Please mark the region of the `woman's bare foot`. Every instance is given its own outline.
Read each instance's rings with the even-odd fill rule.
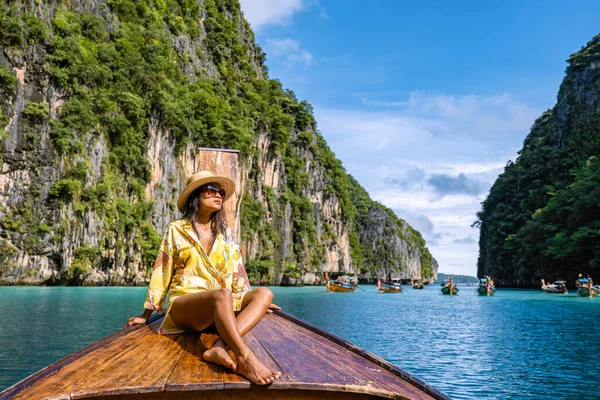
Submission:
[[[204,360],[218,364],[230,369],[236,372],[236,365],[228,353],[226,344],[219,338],[214,344],[212,348],[205,351],[203,355]]]
[[[248,352],[247,356],[237,356],[238,368],[238,372],[254,383],[260,385],[265,385],[270,384],[280,377],[280,372],[271,371],[258,360],[252,352]]]

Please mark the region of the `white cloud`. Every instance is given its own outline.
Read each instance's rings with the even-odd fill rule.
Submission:
[[[389,107],[404,107],[409,105],[409,101],[388,101],[382,100],[372,99],[365,97],[361,99],[361,100],[363,104],[370,105]]]
[[[416,92],[409,96],[405,107],[385,108],[381,111],[332,109],[315,106],[315,115],[320,131],[345,167],[369,192],[372,198],[393,209],[409,222],[419,225],[433,255],[438,260],[441,272],[467,273],[473,276],[476,272],[479,232],[471,226],[491,186],[509,159],[513,160],[531,126],[541,111],[524,103],[510,94],[491,96],[468,95],[464,96]]]
[[[312,54],[302,48],[298,42],[292,39],[287,38],[285,39],[267,39],[265,48],[269,57],[280,58],[280,63],[284,65],[289,69],[300,66],[305,67],[312,63],[313,59]]]
[[[304,0],[240,0],[241,8],[244,13],[246,19],[255,30],[268,25],[286,25],[290,23],[294,14],[302,10],[305,7]]]

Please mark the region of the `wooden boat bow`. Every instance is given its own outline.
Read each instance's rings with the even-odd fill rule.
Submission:
[[[212,333],[187,333],[175,335],[158,335],[154,332],[160,324],[163,315],[154,317],[148,324],[123,329],[60,360],[0,393],[1,400],[16,399],[103,399],[155,400],[172,399],[228,399],[240,397],[247,399],[294,399],[325,398],[329,400],[386,398],[391,399],[450,399],[421,380],[378,357],[332,334],[282,311],[267,315],[251,332],[244,336],[244,340],[266,366],[281,373],[282,377],[267,387],[252,384],[243,377],[215,364],[203,362],[202,356],[207,344],[215,339]]]

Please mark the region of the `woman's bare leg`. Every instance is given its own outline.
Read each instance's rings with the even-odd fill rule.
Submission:
[[[262,287],[247,292],[244,296],[242,304],[242,311],[237,314],[236,319],[239,332],[242,337],[253,328],[264,316],[273,298],[272,290]],[[224,352],[227,353],[227,345],[223,339],[219,338],[204,354],[205,359],[212,361],[213,358],[222,357]]]
[[[242,304],[242,310],[236,317],[239,331],[242,336],[251,330],[265,315],[273,299],[273,292],[269,289],[264,287],[260,287],[247,292],[244,296]]]
[[[271,383],[280,376],[279,372],[268,370],[256,357],[244,342],[240,333],[232,306],[233,302],[231,292],[226,289],[218,289],[209,291],[181,296],[174,301],[171,310],[171,316],[174,323],[184,329],[201,331],[214,322],[220,336],[235,354],[238,363],[237,370],[248,379],[257,384],[267,384]],[[223,365],[228,366],[226,359]],[[237,367],[233,363],[233,368]]]

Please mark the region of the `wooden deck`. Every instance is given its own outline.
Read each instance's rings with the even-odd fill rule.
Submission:
[[[329,400],[386,398],[391,399],[447,399],[449,398],[411,375],[333,335],[283,312],[276,312],[265,317],[244,339],[263,363],[282,374],[281,378],[268,387],[262,387],[252,384],[244,378],[217,365],[204,362],[201,357],[207,343],[211,343],[215,336],[207,333],[192,333],[164,336],[154,334],[162,319],[156,317],[149,324],[124,329],[97,342],[55,363],[0,393],[1,400],[72,399],[144,399],[151,400],[174,399],[231,399],[235,398],[254,399],[294,399],[325,398]]]

